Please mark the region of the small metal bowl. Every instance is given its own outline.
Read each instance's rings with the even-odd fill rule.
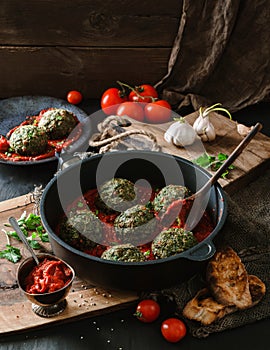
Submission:
[[[61,259],[53,255],[43,253],[45,254],[36,254],[40,262],[47,258],[50,260],[57,260],[61,261],[72,271],[72,275],[71,279],[67,285],[60,289],[53,292],[45,293],[41,293],[33,294],[26,292],[25,287],[25,279],[33,269],[37,265],[32,257],[26,258],[19,266],[17,270],[17,279],[18,285],[21,290],[24,294],[32,303],[32,310],[38,315],[46,318],[55,316],[61,313],[65,310],[67,304],[66,297],[68,294],[72,285],[75,275],[74,269],[71,266]]]

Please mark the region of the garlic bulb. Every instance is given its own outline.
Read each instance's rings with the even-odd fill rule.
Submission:
[[[196,132],[190,124],[186,122],[185,118],[181,117],[179,118],[175,118],[176,122],[170,125],[170,126],[166,131],[164,135],[164,139],[169,143],[171,143],[177,146],[182,147],[190,145],[194,142],[197,136]]]
[[[193,125],[193,127],[196,132],[203,142],[209,142],[215,140],[216,136],[216,134],[215,129],[213,125],[210,121],[208,116],[204,117],[201,115],[199,115],[199,116],[195,121]]]
[[[210,121],[209,116],[210,113],[216,111],[221,111],[226,112],[229,116],[231,120],[232,118],[230,112],[224,108],[220,107],[216,107],[222,104],[218,103],[204,109],[201,107],[199,110],[199,115],[195,121],[193,125],[193,127],[196,132],[198,136],[200,136],[201,140],[205,142],[209,142],[215,140],[216,136],[216,134],[215,129],[213,125]]]

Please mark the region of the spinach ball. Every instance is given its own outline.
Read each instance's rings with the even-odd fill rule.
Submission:
[[[155,211],[156,212],[157,212],[160,217],[163,217],[166,213],[170,207],[172,203],[178,200],[184,199],[189,193],[189,191],[186,187],[179,185],[174,185],[170,184],[162,188],[155,197],[152,204]]]
[[[122,244],[114,246],[113,246],[108,249],[102,253],[101,258],[103,259],[115,261],[132,262],[142,262],[146,260],[145,256],[144,255],[137,247],[132,245],[133,244]]]
[[[152,251],[156,259],[162,258],[166,258],[182,252],[191,248],[197,244],[197,241],[192,232],[184,230],[183,228],[174,227],[163,231],[153,240],[152,245]]]
[[[33,125],[22,125],[15,129],[11,135],[9,142],[10,142],[10,146],[14,152],[24,156],[36,156],[46,152],[47,147],[48,143],[48,138],[45,132],[41,129]]]
[[[131,202],[136,198],[135,188],[133,182],[126,179],[118,178],[114,178],[109,180],[102,184],[99,190],[99,193],[96,199],[95,204],[98,209],[106,213],[120,212],[124,210],[129,207]]]
[[[103,227],[101,221],[97,218],[93,212],[87,209],[73,211],[69,214],[69,218],[64,219],[60,226],[60,231],[59,236],[67,243],[81,250],[93,247],[98,243],[99,245],[103,239]]]
[[[114,225],[117,238],[123,243],[130,243],[136,245],[140,245],[151,241],[155,234],[156,230],[156,220],[152,211],[149,207],[141,204],[137,204],[118,215],[115,220]]]
[[[40,128],[44,129],[49,139],[54,140],[61,139],[67,137],[75,127],[77,123],[76,116],[75,118],[74,114],[64,109],[58,108],[52,108],[45,112],[42,116],[38,124]]]

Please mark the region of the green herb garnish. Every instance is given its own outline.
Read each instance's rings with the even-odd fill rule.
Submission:
[[[217,171],[228,157],[228,155],[223,153],[218,153],[218,155],[216,156],[209,155],[206,151],[202,155],[197,158],[193,160],[193,163],[207,169],[207,168],[212,170],[213,171]],[[228,169],[220,176],[224,179],[228,177],[229,171],[235,168],[233,164],[228,167]]]
[[[17,263],[21,258],[21,256],[20,249],[12,246],[13,245],[7,244],[5,250],[0,251],[0,258],[5,258],[10,261],[14,263]]]
[[[41,248],[39,241],[44,242],[49,242],[48,234],[45,230],[42,225],[40,216],[30,213],[27,217],[25,211],[21,216],[17,221],[18,221],[19,226],[26,237],[31,247],[36,250]],[[20,249],[15,247],[8,243],[5,250],[0,251],[0,258],[5,258],[15,263],[21,259]],[[11,237],[20,241],[20,239],[16,231],[9,231],[3,230],[7,236],[7,237]],[[6,227],[11,227],[10,223],[5,224]]]

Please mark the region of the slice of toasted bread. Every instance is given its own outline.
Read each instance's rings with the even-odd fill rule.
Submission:
[[[212,296],[210,292],[207,288],[203,288],[187,303],[183,310],[183,316],[191,320],[195,320],[206,326],[211,324],[217,320],[231,313],[235,312],[239,310],[235,305],[230,306],[226,306],[222,304],[217,302]],[[249,283],[249,287],[252,299],[252,304],[246,308],[249,308],[259,303],[265,294],[266,290],[265,284],[256,276],[252,275],[248,276]]]
[[[246,308],[252,305],[252,300],[249,288],[248,275],[244,265],[235,251],[232,248],[229,247],[217,252],[208,264],[206,274],[206,278],[208,285],[210,291],[216,301],[224,305],[229,306],[234,305],[240,309]]]
[[[227,307],[221,304],[214,300],[207,288],[204,288],[197,293],[194,298],[189,301],[186,305],[183,310],[183,316],[191,320],[195,320],[199,322],[204,325],[210,325],[215,321],[223,317],[230,312],[234,312],[236,309],[235,305],[231,307]]]
[[[251,294],[252,300],[252,305],[250,306],[253,306],[259,303],[264,296],[266,292],[266,287],[264,283],[263,283],[261,279],[254,275],[248,275],[249,285],[249,289]]]
[[[209,325],[228,314],[238,311],[240,309],[247,309],[259,303],[262,299],[266,292],[266,287],[260,278],[254,275],[247,275],[247,286],[249,292],[246,296],[246,284],[244,284],[246,274],[247,274],[245,268],[237,254],[230,248],[225,249],[227,250],[217,253],[216,255],[209,263],[209,267],[207,270],[208,278],[208,282],[211,283],[211,288],[203,288],[187,303],[183,310],[183,316],[189,319],[198,321],[204,325]],[[244,295],[244,301],[241,300],[241,295]],[[221,302],[220,300],[225,301],[225,303]],[[218,277],[215,275],[220,274]]]

